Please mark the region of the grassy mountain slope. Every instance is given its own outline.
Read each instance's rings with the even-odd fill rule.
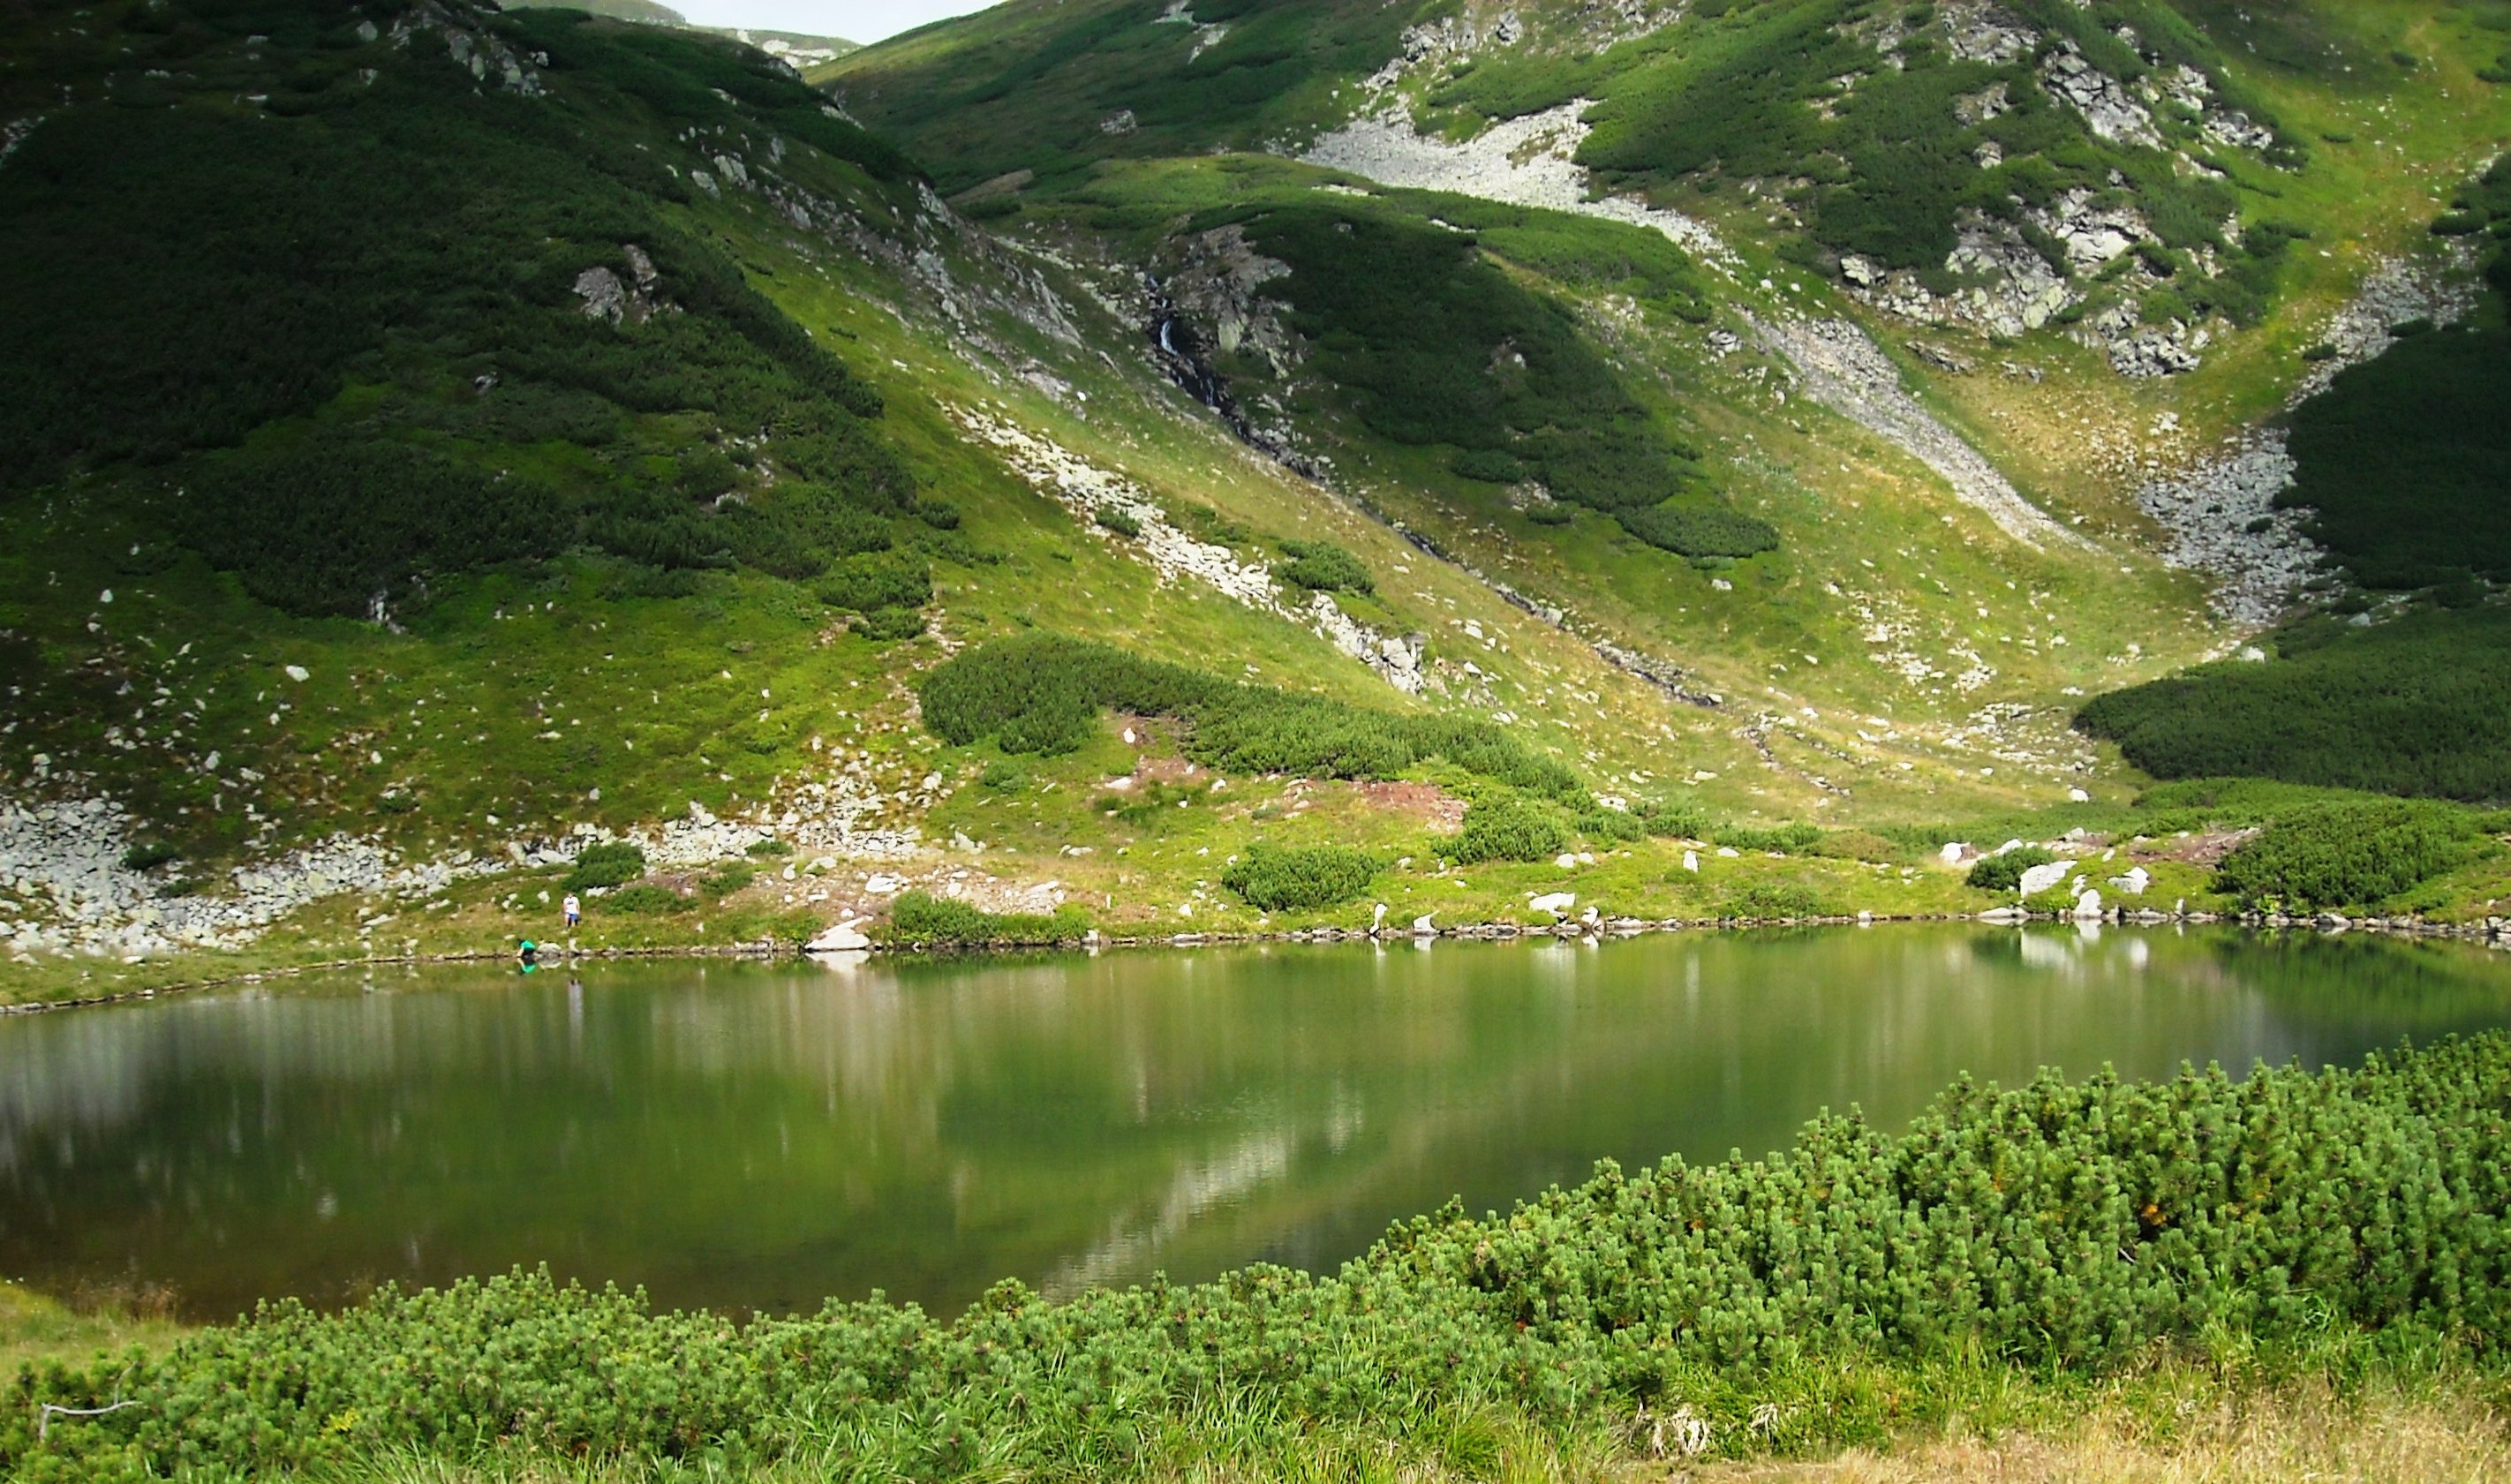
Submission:
[[[1352,83],[1396,54],[1405,25],[1436,8],[1350,4],[1347,0],[1226,0],[1195,10],[1140,0],[1092,0],[1077,6],[1015,5],[927,26],[882,42],[869,66],[857,71],[850,56],[812,70],[814,81],[830,81],[848,108],[943,163],[940,182],[953,191],[1023,169],[1050,181],[1084,172],[1096,160],[1199,154],[1217,146],[1256,148],[1280,135],[1312,130],[1341,117],[1353,94]]]
[[[18,361],[1,649],[14,698],[0,761],[19,798],[108,796],[130,811],[103,839],[138,875],[138,918],[227,895],[231,864],[278,862],[339,830],[419,861],[712,814],[753,814],[803,841],[886,843],[981,770],[936,762],[906,685],[918,667],[986,633],[1080,630],[1385,708],[1418,707],[1298,623],[1160,572],[1128,540],[1044,499],[965,427],[981,406],[1051,437],[1263,563],[1302,536],[1351,549],[1386,585],[1344,601],[1386,633],[1480,628],[1476,685],[1538,698],[1572,689],[1599,709],[1554,719],[1536,699],[1517,723],[1552,747],[1634,767],[1633,718],[1691,718],[1565,637],[1240,449],[1149,370],[1097,350],[1131,338],[1087,300],[951,222],[904,163],[831,119],[767,65],[704,41],[546,13],[504,19],[438,12],[404,44],[340,13],[294,43],[331,64],[317,76],[281,49],[284,16],[175,12],[165,43],[131,58],[62,27],[49,63],[96,90],[163,69],[168,97],[45,114],[0,175],[19,262],[14,349],[68,358],[59,384]],[[182,204],[232,248],[205,255],[139,241],[122,278],[80,283],[75,258],[160,193],[152,161],[191,163],[209,200]],[[827,914],[765,887],[693,921],[621,925],[669,936],[753,934],[792,907],[805,932]],[[867,556],[932,584],[924,638],[852,598]],[[264,276],[290,221],[318,267],[311,305],[290,305]],[[343,904],[290,922],[291,951],[377,942]],[[353,152],[368,175],[335,210],[282,211],[293,180],[330,178]],[[466,886],[493,941],[516,893]],[[1086,804],[1039,832],[1103,839],[1109,826]],[[444,191],[461,174],[509,184],[474,202]],[[11,919],[41,924],[52,902],[13,891]],[[277,73],[321,105],[278,110]],[[1742,744],[1713,737],[1699,755],[1718,762]],[[507,57],[533,88],[495,85]]]
[[[2492,594],[2511,565],[2511,507],[2503,497],[2503,412],[2511,403],[2511,334],[2503,329],[2501,288],[2511,267],[2497,241],[2511,232],[2511,171],[2498,164],[2457,196],[2435,232],[2488,242],[2490,291],[2482,312],[2463,326],[2412,333],[2382,359],[2345,371],[2289,417],[2297,480],[2278,499],[2308,514],[2308,532],[2326,546],[2345,590],[2327,611],[2305,614],[2275,632],[2266,664],[2223,663],[2096,699],[2078,721],[2087,733],[2118,741],[2128,758],[2160,778],[2238,774],[2484,802],[2511,798],[2511,752],[2501,742],[2511,718],[2511,668],[2503,655],[2511,615]]]
[[[1608,912],[1977,908],[1930,845],[2082,791],[2116,812],[2139,781],[2066,727],[2080,698],[2163,674],[2222,645],[2197,579],[2161,564],[2114,468],[2052,427],[2232,428],[2290,372],[2314,314],[2361,261],[2291,252],[2260,321],[2178,382],[2129,382],[2052,327],[2003,343],[1941,334],[2038,379],[1946,371],[1726,189],[1699,195],[1728,247],[1712,259],[1641,226],[1376,183],[1273,156],[1202,152],[1335,122],[1387,20],[1270,8],[1226,23],[1295,88],[1137,116],[946,207],[939,196],[1047,136],[1003,127],[1079,77],[1161,78],[1172,34],[1227,46],[1216,16],[1047,47],[1049,13],[1013,7],[873,48],[833,109],[770,57],[703,36],[559,12],[335,9],[172,0],[68,20],[23,18],[1,88],[0,233],[9,246],[0,556],[0,780],[13,993],[61,994],[186,976],[174,945],[220,942],[255,966],[404,947],[492,948],[541,925],[583,830],[643,839],[652,890],[597,901],[590,943],[757,940],[888,911],[887,874],[998,911],[1082,906],[1109,932],[1236,929],[1369,917],[1507,918],[1565,881]],[[933,735],[916,692],[950,655],[1030,633],[1079,635],[1321,704],[1355,738],[1427,723],[1488,725],[1577,775],[1558,799],[1445,757],[1216,773],[1194,713],[1119,715],[1049,751]],[[1864,319],[1918,401],[2000,461],[2088,544],[2015,541],[1900,445],[1814,398],[1755,326],[1804,312]],[[1271,914],[1223,878],[1253,842],[1368,852],[1360,898]],[[2401,220],[2425,165],[2474,147],[2406,83],[2345,96],[2300,73],[2279,113],[2416,105],[2405,169],[2363,173]],[[918,159],[861,130],[867,85],[929,64],[994,90],[903,130]],[[2284,201],[2322,242],[2340,207],[2315,151]],[[1524,856],[1456,869],[1460,829]],[[1173,383],[1217,374],[1237,429]],[[1740,843],[1685,871],[1683,850],[1722,831]],[[2202,895],[2203,871],[2156,859],[2173,891]],[[110,800],[90,825],[46,806]],[[1161,316],[1192,354],[1158,351]]]
[[[1457,416],[1442,429],[1388,402],[1384,373],[1415,355],[1442,372],[1406,380],[1439,407],[1498,406],[1502,359],[1523,355],[1508,327],[1429,314],[1422,241],[1478,256],[1570,314],[1614,367],[1613,390],[1583,404],[1645,403],[1679,463],[1608,475],[1618,501],[1686,487],[1776,528],[1780,554],[1744,564],[1782,593],[1811,575],[1873,634],[1936,631],[1879,654],[1909,675],[1999,673],[1998,698],[2033,688],[1993,655],[2052,609],[2105,636],[2105,668],[2067,667],[2039,696],[2111,689],[2151,658],[2194,658],[2223,642],[2145,556],[2165,537],[2137,500],[2140,481],[2277,412],[2344,295],[2384,259],[2422,250],[2438,195],[2511,128],[2490,67],[2507,18],[2485,8],[2406,3],[2252,11],[2218,5],[1883,6],[1768,1],[1614,24],[1567,8],[1424,7],[1384,65],[1343,74],[1341,114],[1402,107],[1416,127],[1454,138],[1587,98],[1574,154],[1597,188],[1677,206],[1719,234],[1735,256],[1706,265],[1660,242],[1651,255],[1617,251],[1605,225],[1506,208],[1579,245],[1567,254],[1512,249],[1487,202],[1410,200],[1415,237],[1353,238],[1369,190],[1371,220],[1406,194],[1223,155],[1217,163],[1138,157],[1238,146],[1252,134],[1294,150],[1339,118],[1201,107],[1190,132],[1055,133],[1164,76],[1183,95],[1215,49],[1167,42],[1179,20],[1143,10],[1009,6],[846,60],[818,74],[862,116],[897,131],[1004,230],[1053,239],[1079,223],[1167,272],[1224,221],[1245,221],[1294,346],[1213,359],[1231,391],[1285,410],[1382,508],[1487,570],[1727,686],[1745,687],[1735,649],[1758,648],[1755,680],[1857,653],[1841,633],[1776,622],[1784,601],[1701,625],[1680,574],[1600,541],[1581,515],[1454,473],[1479,468],[1557,484],[1523,457],[1485,463],[1509,416]],[[1923,400],[2050,511],[2102,541],[2119,563],[1999,552],[1970,628],[1910,608],[1963,583],[1972,556],[1825,529],[1825,514],[1906,503],[1929,479],[1881,440],[1798,401],[1782,411],[1730,372],[1787,387],[1784,363],[1712,349],[1705,323],[1757,350],[1745,313],[1761,320],[1840,314],[1865,323]],[[1020,87],[924,109],[949,60],[1037,34],[1054,29]],[[1261,222],[1337,218],[1342,247],[1330,279],[1279,246],[1323,240]],[[1839,558],[1871,563],[1885,549],[1901,568],[1883,592],[1860,591]],[[2186,354],[2173,376],[2109,374],[2146,353]],[[1365,336],[1323,321],[1360,303],[1384,307]],[[1930,700],[1861,686],[1860,708]],[[2005,582],[2031,598],[2020,612],[1991,599]],[[1371,346],[1374,363],[1357,365],[1333,337]],[[2105,579],[2078,593],[2053,570]],[[1739,619],[1768,642],[1736,646]]]

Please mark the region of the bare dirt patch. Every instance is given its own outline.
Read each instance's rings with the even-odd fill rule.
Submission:
[[[1452,833],[1460,829],[1466,804],[1436,784],[1411,781],[1371,781],[1354,784],[1356,794],[1371,809],[1410,816],[1428,828],[1441,833]]]
[[[2137,858],[2174,860],[2211,868],[2221,863],[2223,858],[2260,832],[2253,828],[2205,831],[2166,841],[2154,842],[2135,852]]]

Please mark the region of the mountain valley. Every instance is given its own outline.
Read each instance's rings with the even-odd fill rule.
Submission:
[[[876,939],[908,896],[977,914],[974,935],[1147,938],[1400,924],[1550,926],[1541,898],[1626,923],[1973,913],[2015,901],[1969,884],[1974,860],[2008,842],[2089,862],[2037,906],[2325,912],[2483,925],[2505,890],[2502,637],[2495,230],[2505,18],[2483,5],[1693,3],[1690,7],[1012,4],[794,69],[729,39],[565,11],[146,0],[17,16],[0,92],[11,278],[0,506],[0,970],[16,998],[50,1001],[341,959],[508,951],[587,890],[586,950]],[[2223,853],[2331,813],[2448,835],[2437,869],[2368,896],[2226,887]],[[1032,678],[1104,719],[1039,741],[990,723],[936,732],[932,686],[1059,635],[1203,678],[1112,682],[1073,650]],[[1227,881],[1254,847],[1364,854],[1358,883],[1267,909]],[[636,846],[635,870],[601,883],[576,857],[602,841]],[[1229,739],[1203,687],[1243,680]],[[2405,448],[2401,404],[2444,419]]]

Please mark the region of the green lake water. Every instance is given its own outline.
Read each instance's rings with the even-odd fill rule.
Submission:
[[[2152,1079],[2191,1061],[2345,1063],[2398,1042],[2511,1024],[2511,957],[2464,947],[2201,931],[2015,930],[1957,925],[1770,933],[1685,933],[1609,942],[1240,948],[797,966],[680,962],[406,971],[0,1020],[0,1274],[62,1293],[170,1289],[184,1313],[221,1318],[267,1295],[337,1304],[386,1279],[424,1284],[544,1262],[560,1275],[645,1285],[660,1305],[788,1311],[874,1290],[952,1311],[1006,1275],[1057,1293],[1151,1275],[1200,1278],[1255,1259],[1327,1268],[1361,1251],[1391,1222],[1458,1196],[1479,1211],[1585,1176],[1596,1161],[1765,1154],[1827,1105],[1898,1126],[1959,1075],[2015,1083],[2043,1066]]]

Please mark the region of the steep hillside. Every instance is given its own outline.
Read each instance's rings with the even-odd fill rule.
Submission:
[[[836,118],[769,58],[699,38],[547,11],[503,18],[423,5],[393,18],[202,6],[30,31],[0,184],[13,261],[0,661],[14,703],[0,739],[10,943],[22,967],[70,949],[154,957],[189,944],[373,947],[390,914],[351,899],[371,892],[468,893],[474,941],[506,933],[504,873],[567,858],[585,838],[637,834],[712,917],[619,921],[625,933],[715,939],[826,926],[810,888],[743,887],[757,866],[869,861],[949,869],[917,842],[981,771],[913,724],[916,670],[988,633],[1079,631],[1391,712],[1470,707],[1604,773],[1640,766],[1635,729],[1690,721],[1690,709],[1193,419],[1135,335],[1048,260],[1008,252],[940,205],[909,163]],[[1078,817],[1031,823],[1035,793],[973,827],[1102,842],[1135,832],[1091,804],[1101,756],[1069,760]],[[1205,845],[1149,873],[1165,899]],[[1004,890],[1069,894],[1039,870]],[[1389,813],[1377,834],[1418,830],[1414,810]],[[1697,755],[1719,766],[1743,743],[1718,738]]]
[[[2481,801],[2511,798],[2511,751],[2502,741],[2511,725],[2511,614],[2493,596],[2511,570],[2511,499],[2506,499],[2506,408],[2511,408],[2511,336],[2503,325],[2502,286],[2511,280],[2511,167],[2496,163],[2433,222],[2436,237],[2485,243],[2487,296],[2466,323],[2451,328],[2410,323],[2387,355],[2329,377],[2325,391],[2296,406],[2281,430],[2294,476],[2274,502],[2302,518],[2301,535],[2325,549],[2339,594],[2285,624],[2238,660],[2095,699],[2078,719],[2088,733],[2115,740],[2135,764],[2166,779],[2235,773],[2292,780]]]
[[[856,43],[838,37],[753,28],[692,26],[681,13],[655,0],[583,0],[571,5],[555,4],[548,0],[519,0],[500,9],[571,9],[609,19],[695,30],[747,44],[796,68],[823,64],[857,49]]]
[[[836,59],[833,97],[738,41],[567,10],[141,0],[69,16],[13,15],[0,81],[0,911],[12,996],[91,993],[246,966],[512,944],[570,884],[596,895],[589,945],[796,941],[847,920],[921,941],[1435,921],[1552,920],[1532,899],[1642,917],[1968,910],[1994,902],[1944,841],[2269,816],[2248,793],[2127,809],[2143,779],[2069,726],[2084,700],[2224,653],[2297,600],[2342,514],[2278,508],[2282,450],[2235,444],[2303,386],[2384,350],[2395,322],[2465,308],[2464,235],[2431,235],[2432,182],[2465,178],[2511,114],[2464,64],[2491,13],[2397,3],[2257,26],[2231,11],[1700,4],[1674,15],[1402,13],[1311,0],[1230,13],[1017,3]],[[1684,156],[1678,115],[1766,53],[1750,139],[1794,157]],[[1898,140],[1971,159],[1957,189],[1898,195]],[[2153,133],[2105,133],[2081,63]],[[2206,863],[2154,857],[2164,888],[2209,901]],[[2445,906],[2500,892],[2473,856]]]
[[[2268,419],[2340,369],[2382,353],[2398,322],[2453,321],[2473,307],[2462,239],[2423,231],[2444,190],[2491,159],[2510,121],[2491,65],[2511,16],[2452,5],[2280,6],[2026,3],[1891,7],[1835,0],[1765,0],[1669,11],[1423,6],[1376,65],[1298,53],[1304,92],[1234,107],[1204,92],[1233,71],[1238,19],[1190,10],[1011,5],[853,57],[818,74],[848,109],[910,141],[970,209],[1011,233],[1062,244],[1073,230],[1160,283],[1189,378],[1261,445],[1360,490],[1447,550],[1678,664],[1717,673],[1733,633],[1666,621],[1691,605],[1646,561],[1601,564],[1569,506],[1614,512],[1625,535],[1710,561],[1780,550],[1754,567],[1784,590],[1819,517],[1771,480],[1811,469],[1831,508],[1907,507],[1911,479],[1874,480],[1871,454],[1994,523],[2005,582],[2021,563],[2079,626],[2100,631],[2108,595],[2145,631],[2110,641],[2132,671],[2144,656],[2202,654],[2329,592],[2331,502],[2284,487],[2292,466]],[[1499,302],[1521,289],[1553,302],[1616,373],[1576,398],[1591,427],[1644,403],[1658,432],[1647,456],[1559,476],[1527,452],[1528,389],[1571,385],[1559,346],[1527,355]],[[1855,596],[1835,563],[1810,562],[1907,673],[1979,676],[2005,666],[1964,657],[2022,619],[1988,602],[1990,634],[1927,622],[1906,606],[1973,555],[1890,543],[1889,554],[1941,575]],[[1480,325],[1434,311],[1438,236],[1514,281],[1465,295],[1494,308]],[[948,91],[1017,37],[1028,60],[1017,84]],[[2150,563],[2201,573],[2219,631]],[[1760,679],[1789,648],[1835,659],[1836,646],[1800,630],[1771,643]],[[1202,101],[1150,127],[1137,101],[1169,95]],[[1438,424],[1387,395],[1389,378],[1453,416]],[[2049,686],[2062,695],[2116,685],[2117,665]],[[1154,159],[1257,145],[1277,158]],[[2103,591],[2077,595],[2054,573],[2100,574]],[[1385,206],[1429,231],[1389,236]],[[1297,35],[1342,34],[1302,10]],[[1729,507],[1754,525],[1699,525]],[[1293,223],[1328,219],[1339,242]]]

